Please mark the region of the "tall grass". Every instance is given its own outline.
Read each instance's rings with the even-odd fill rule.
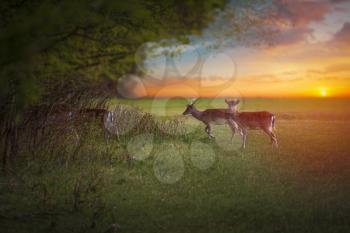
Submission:
[[[132,107],[119,105],[109,109],[115,113],[114,129],[118,129],[119,137],[114,135],[106,141],[100,120],[73,120],[64,125],[51,126],[38,136],[35,146],[30,143],[30,130],[23,130],[20,136],[20,154],[13,162],[9,175],[0,177],[0,232],[181,232],[346,232],[350,229],[348,222],[350,206],[348,200],[350,171],[349,167],[348,144],[350,125],[348,121],[320,121],[292,119],[277,121],[277,134],[281,148],[272,149],[266,137],[259,133],[250,132],[246,151],[228,150],[216,141],[208,140],[202,125],[187,124],[187,118],[177,117],[159,117]],[[183,177],[171,185],[160,182],[155,175],[155,166],[162,161],[157,156],[171,153],[168,144],[177,152],[178,160],[183,163]],[[130,150],[140,135],[144,138],[152,137],[153,144],[148,158],[136,160]],[[223,127],[215,127],[217,139],[230,138],[230,130]],[[193,161],[211,157],[214,163],[204,169]],[[205,145],[197,150],[192,150],[195,145]],[[182,112],[180,106],[175,112]]]
[[[132,107],[124,105],[118,105],[112,109],[114,116],[114,131],[122,135],[129,137],[133,135],[142,134],[153,134],[154,136],[163,138],[166,137],[173,137],[185,134],[186,130],[183,123],[184,119],[180,117],[165,117],[155,116],[147,112],[144,112],[137,108]]]
[[[73,217],[77,224],[70,223],[71,231],[93,231],[97,222],[107,213],[111,213],[111,207],[106,205],[105,196],[112,183],[111,176],[115,166],[132,163],[130,155],[127,149],[128,144],[132,138],[138,135],[152,135],[155,141],[174,140],[184,134],[185,129],[180,118],[156,117],[135,108],[119,105],[112,109],[114,114],[113,129],[117,131],[119,135],[113,135],[109,140],[105,140],[101,119],[79,119],[75,118],[60,124],[47,124],[44,130],[33,134],[32,125],[28,123],[28,128],[22,128],[19,137],[19,151],[18,156],[11,166],[9,174],[0,177],[0,203],[6,202],[5,209],[0,208],[0,224],[11,232],[22,231],[26,223],[12,226],[14,221],[24,221],[28,219],[34,222],[44,222],[42,227],[33,227],[42,231],[48,231],[55,226],[57,220],[52,220],[68,215]],[[19,207],[19,209],[12,209],[13,205]],[[4,212],[7,207],[11,209]],[[110,222],[105,227],[109,227]]]

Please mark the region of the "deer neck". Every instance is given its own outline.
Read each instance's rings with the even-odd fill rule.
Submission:
[[[191,115],[196,118],[196,119],[201,120],[202,113],[203,112],[196,109],[194,107],[191,112]]]
[[[237,120],[238,115],[239,117],[240,112],[235,108],[231,108],[229,109],[232,114],[235,120],[236,118]]]
[[[238,109],[235,107],[229,107],[229,111],[232,113],[238,113]]]

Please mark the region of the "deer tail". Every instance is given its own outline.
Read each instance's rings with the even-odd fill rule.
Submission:
[[[272,115],[271,123],[272,125],[272,127],[275,131],[275,122],[276,118],[275,115]]]

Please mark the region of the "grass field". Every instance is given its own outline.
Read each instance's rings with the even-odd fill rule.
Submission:
[[[207,232],[350,232],[350,149],[349,140],[350,122],[348,117],[332,117],[333,115],[348,116],[350,104],[347,99],[301,99],[295,100],[271,99],[248,99],[243,102],[241,110],[267,110],[278,114],[276,130],[280,148],[272,149],[267,138],[262,132],[251,132],[248,136],[247,148],[243,151],[239,149],[241,139],[236,135],[232,144],[230,140],[230,132],[227,126],[218,126],[214,128],[215,141],[208,140],[203,126],[190,117],[180,117],[187,100],[116,100],[111,102],[111,108],[118,103],[131,105],[153,114],[181,119],[185,133],[171,137],[158,137],[148,133],[137,135],[125,135],[118,141],[114,139],[107,147],[100,135],[86,142],[76,155],[55,158],[38,153],[20,157],[14,166],[12,174],[0,178],[0,232]],[[201,99],[198,104],[198,109],[226,107],[222,100]],[[292,114],[293,118],[283,117],[285,113]]]
[[[278,99],[262,98],[243,98],[238,108],[242,111],[256,111],[267,110],[275,113],[286,112],[302,113],[309,112],[319,112],[348,113],[350,112],[350,103],[349,99],[343,98],[310,98],[288,99],[282,98]],[[138,107],[145,111],[152,112],[156,114],[176,115],[182,113],[185,107],[185,105],[191,101],[191,99],[170,98],[168,99],[144,99],[140,100],[136,99],[116,99],[111,101],[112,105],[116,103],[125,104]],[[201,98],[196,105],[199,109],[212,108],[227,108],[227,106],[223,99],[219,98],[215,99]]]

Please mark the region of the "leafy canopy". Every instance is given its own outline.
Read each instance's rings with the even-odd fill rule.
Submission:
[[[174,38],[181,41],[186,42],[188,35],[198,34],[213,18],[217,9],[223,8],[226,0],[189,0],[185,1],[169,0],[130,0],[126,1],[104,0],[30,0],[6,0],[1,2],[0,11],[0,79],[1,115],[11,112],[16,114],[28,106],[35,104],[51,104],[56,103],[75,104],[84,98],[94,98],[114,90],[115,81],[124,74],[135,71],[134,56],[136,50],[145,42]]]

